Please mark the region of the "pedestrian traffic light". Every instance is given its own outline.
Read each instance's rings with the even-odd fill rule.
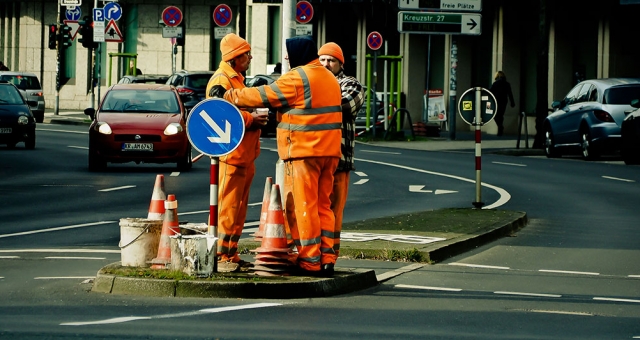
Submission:
[[[48,45],[49,49],[54,49],[55,51],[57,44],[57,25],[55,24],[50,24],[49,27],[49,40]]]
[[[183,24],[181,23],[179,27],[182,29],[182,34],[178,37],[176,39],[176,45],[179,46],[184,46],[185,42],[185,28]]]
[[[82,37],[77,40],[86,48],[96,48],[98,44],[93,41],[93,36],[94,24],[93,20],[90,16],[86,16],[80,21],[78,21],[79,27],[79,33]]]
[[[60,37],[61,47],[64,48],[70,47],[72,45],[72,41],[71,30],[73,29],[69,26],[65,24],[64,24],[60,26]]]

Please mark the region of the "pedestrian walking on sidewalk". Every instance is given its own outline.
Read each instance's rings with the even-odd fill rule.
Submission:
[[[239,146],[232,152],[219,158],[219,180],[218,195],[219,199],[218,230],[218,240],[217,254],[219,258],[218,267],[218,272],[226,272],[237,271],[243,266],[249,266],[249,263],[242,261],[237,252],[238,242],[242,234],[247,212],[249,191],[255,174],[255,161],[260,153],[260,142],[261,126],[267,123],[267,115],[259,114],[252,110],[241,107],[240,111],[245,123],[245,134]],[[246,40],[230,32],[221,40],[220,45],[222,60],[207,84],[206,93],[206,98],[222,97],[227,89],[245,89],[243,72],[248,69],[252,58],[251,53],[251,47]]]
[[[330,42],[323,45],[318,52],[320,63],[334,74],[341,88],[342,104],[341,102],[342,121],[341,157],[334,175],[333,189],[330,197],[332,210],[335,217],[335,222],[334,226],[322,225],[321,249],[323,265],[327,267],[325,271],[332,271],[339,255],[340,243],[340,235],[343,218],[343,213],[348,194],[350,171],[355,170],[354,161],[355,135],[355,119],[364,102],[364,94],[362,85],[354,77],[344,75],[344,57],[341,47],[335,43]]]
[[[328,263],[324,263],[321,251],[321,236],[324,226],[334,227],[335,219],[331,207],[330,196],[333,185],[333,177],[341,155],[340,145],[341,133],[341,89],[333,74],[319,63],[316,44],[308,35],[286,39],[286,59],[289,63],[291,69],[270,85],[240,89],[233,89],[226,92],[224,98],[240,107],[254,107],[271,106],[278,109],[277,145],[279,157],[284,161],[283,196],[283,203],[285,215],[285,226],[289,228],[298,251],[297,264],[300,272],[306,275],[333,275],[333,266]]]
[[[509,100],[512,108],[515,107],[515,104],[511,88],[511,85],[507,82],[505,73],[502,71],[497,71],[495,75],[493,84],[491,86],[490,91],[496,99],[497,103],[497,111],[494,120],[496,122],[498,129],[497,136],[502,136],[504,131],[503,122],[507,104]]]

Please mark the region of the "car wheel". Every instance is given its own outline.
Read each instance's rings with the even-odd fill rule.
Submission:
[[[633,149],[627,146],[623,146],[621,149],[621,155],[623,160],[626,165],[636,165],[640,164],[640,152],[636,149],[635,153]]]
[[[31,150],[35,149],[36,141],[35,131],[29,134],[24,142],[25,144],[25,148]]]
[[[98,171],[104,170],[107,166],[107,162],[105,161],[90,150],[89,153],[88,161],[88,165],[89,171],[93,172]]]
[[[14,149],[17,143],[18,142],[12,141],[10,141],[6,143],[7,147],[7,148],[12,149]]]
[[[580,133],[581,137],[581,141],[582,155],[585,160],[593,160],[598,158],[598,155],[592,143],[592,141],[589,133],[587,129],[583,128]]]
[[[555,158],[560,157],[560,154],[554,144],[554,139],[552,131],[550,127],[546,125],[545,130],[545,142],[544,146],[545,154],[548,158]]]
[[[177,163],[177,167],[179,171],[187,171],[191,169],[192,167],[192,152],[191,145],[188,145],[188,150],[182,158]]]

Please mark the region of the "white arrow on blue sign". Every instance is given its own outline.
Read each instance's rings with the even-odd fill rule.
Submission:
[[[222,99],[218,98],[210,98],[202,101],[195,106],[191,111],[187,120],[187,134],[190,141],[195,149],[204,154],[213,157],[218,157],[226,155],[235,150],[243,139],[245,131],[245,124],[241,114],[237,107]]]

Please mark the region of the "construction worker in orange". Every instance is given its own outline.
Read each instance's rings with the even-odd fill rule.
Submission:
[[[239,107],[251,107],[270,106],[278,109],[277,144],[279,157],[284,161],[283,192],[283,203],[285,215],[285,225],[290,231],[298,251],[297,266],[300,274],[317,276],[332,275],[335,260],[325,254],[325,250],[333,253],[333,249],[321,249],[321,234],[325,225],[333,228],[335,221],[329,197],[332,190],[334,173],[340,159],[341,119],[341,94],[340,87],[333,74],[321,65],[318,59],[316,43],[307,35],[286,39],[286,57],[291,69],[271,84],[257,87],[229,90],[223,97]]]
[[[261,126],[267,124],[267,114],[259,114],[250,109],[240,108],[245,125],[245,134],[239,146],[232,152],[219,158],[219,178],[218,195],[219,199],[218,230],[218,245],[217,249],[218,261],[217,268],[219,272],[228,272],[237,271],[252,264],[240,259],[237,252],[238,242],[241,236],[246,217],[249,192],[251,184],[255,174],[255,167],[254,162],[260,154],[260,142]],[[222,57],[219,67],[209,80],[206,91],[206,98],[221,97],[227,89],[241,89],[245,87],[242,73],[248,69],[252,58],[251,53],[251,47],[246,40],[230,32],[220,41],[220,49]]]
[[[331,195],[331,207],[335,216],[335,223],[333,228],[323,225],[323,231],[321,241],[321,248],[326,250],[327,261],[334,264],[339,255],[340,243],[340,234],[342,226],[343,214],[348,194],[350,171],[355,170],[354,161],[355,137],[355,119],[364,102],[364,94],[363,87],[357,79],[351,76],[346,76],[344,72],[344,57],[341,47],[335,43],[330,42],[323,45],[318,52],[320,63],[334,74],[341,88],[342,100],[342,131],[341,150],[342,154],[337,168],[334,174],[333,191]]]

